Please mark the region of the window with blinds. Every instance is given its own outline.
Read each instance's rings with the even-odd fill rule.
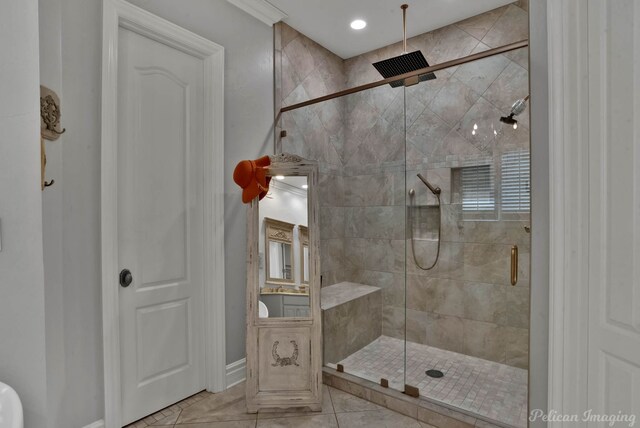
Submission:
[[[495,211],[495,186],[494,175],[492,165],[479,165],[475,166],[462,167],[460,173],[462,200],[462,208],[464,213],[486,213]]]
[[[528,150],[521,150],[506,153],[502,155],[501,162],[501,195],[500,199],[501,211],[504,213],[526,213],[530,212],[530,154]]]

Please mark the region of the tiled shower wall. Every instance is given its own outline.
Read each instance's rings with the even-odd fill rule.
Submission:
[[[320,160],[324,183],[322,187],[322,265],[325,286],[345,279],[383,288],[383,334],[404,339],[405,329],[405,245],[407,261],[406,332],[408,340],[520,367],[528,366],[529,254],[528,215],[520,215],[517,219],[473,220],[463,216],[457,186],[452,181],[453,169],[469,165],[493,164],[497,184],[500,180],[500,159],[503,152],[529,148],[528,109],[520,118],[520,128],[502,127],[497,118],[508,113],[512,102],[528,94],[528,50],[523,49],[439,72],[436,80],[406,88],[406,100],[402,90],[385,86],[332,101],[333,105],[311,107],[284,114],[282,124],[289,134],[282,142],[282,149]],[[402,53],[399,43],[343,61],[282,23],[282,96],[284,105],[381,79],[371,63]],[[408,40],[409,51],[421,50],[431,65],[528,38],[527,2],[521,1]],[[410,224],[405,213],[405,189],[416,189],[416,206],[434,205],[435,201],[415,175],[420,171],[442,189],[443,224],[440,260],[431,272],[416,269],[407,236]],[[516,287],[509,284],[510,254],[512,244],[520,246],[520,278]],[[417,241],[416,254],[421,264],[431,264],[435,249],[432,242]],[[434,237],[434,222],[415,228],[416,236]],[[312,74],[311,59],[321,64],[328,56],[332,62],[331,74],[321,68]],[[325,111],[338,112],[337,122],[319,127],[323,117],[336,117]],[[407,140],[405,188],[405,125]]]
[[[276,130],[276,151],[296,154],[305,158],[318,161],[320,174],[319,185],[321,241],[321,272],[323,279],[323,286],[334,284],[344,280],[342,261],[344,257],[344,191],[342,171],[342,160],[345,137],[344,108],[344,100],[336,99],[331,101],[283,114]],[[346,83],[343,70],[344,66],[342,59],[284,23],[277,23],[275,29],[276,104],[280,99],[281,105],[276,109],[344,89]],[[282,128],[287,131],[286,137],[281,138],[279,133]]]

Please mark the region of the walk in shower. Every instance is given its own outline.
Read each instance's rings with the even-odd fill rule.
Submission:
[[[276,149],[320,162],[320,216],[324,365],[403,392],[418,392],[421,398],[503,427],[526,427],[529,307],[530,187],[527,21],[527,8],[518,2],[408,40],[408,51],[421,50],[430,64],[453,63],[435,70],[435,79],[392,87],[388,84],[349,90],[382,79],[372,64],[402,53],[402,44],[395,44],[344,61],[286,24],[276,25],[276,98],[282,107],[276,132]],[[509,122],[499,120],[509,116],[517,100],[524,100]],[[468,56],[489,51],[492,55],[470,61]],[[325,96],[320,102],[304,103]]]

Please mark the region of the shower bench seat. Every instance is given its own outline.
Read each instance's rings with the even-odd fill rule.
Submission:
[[[382,335],[382,293],[380,288],[368,285],[349,282],[344,282],[321,288],[321,305],[323,320],[323,330],[324,344],[323,348],[324,364],[335,364],[350,355],[372,342]]]

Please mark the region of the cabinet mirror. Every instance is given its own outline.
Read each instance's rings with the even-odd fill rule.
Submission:
[[[309,217],[308,200],[309,178],[305,175],[293,175],[285,173],[272,175],[268,195],[257,203],[260,229],[260,241],[259,246],[261,262],[259,272],[259,309],[262,318],[273,318],[284,317],[303,318],[309,316],[309,234],[308,221]]]

